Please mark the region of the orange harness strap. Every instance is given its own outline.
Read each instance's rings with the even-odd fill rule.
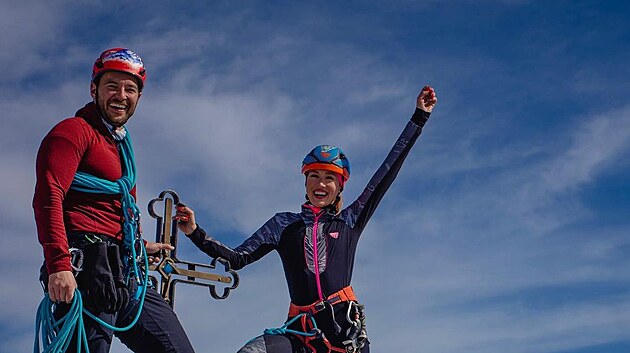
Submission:
[[[356,297],[351,286],[347,286],[339,291],[327,297],[326,300],[316,302],[312,304],[304,306],[299,306],[292,303],[290,305],[288,317],[295,317],[301,314],[305,313],[309,315],[313,315],[323,310],[327,307],[327,303],[331,307],[339,303],[351,301],[357,301]],[[335,352],[345,353],[346,349],[333,346],[331,344],[325,336],[321,336],[297,336],[303,341],[306,346],[314,352],[317,352],[316,348],[312,345],[311,341],[321,338],[329,353],[334,351]],[[308,319],[307,315],[303,315],[300,319],[301,326],[304,332],[309,332],[314,329],[312,322]]]
[[[325,304],[328,304],[332,306],[342,302],[353,301],[357,301],[356,297],[351,286],[348,286],[329,296],[323,301],[318,301],[312,304],[304,306],[299,306],[292,303],[290,304],[289,313],[289,317],[294,317],[302,313],[307,313],[314,314],[324,309],[325,309]]]

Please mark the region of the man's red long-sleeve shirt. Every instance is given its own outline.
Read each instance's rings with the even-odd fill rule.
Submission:
[[[122,176],[122,168],[116,142],[101,119],[94,103],[89,103],[76,113],[75,117],[66,119],[57,124],[44,138],[38,152],[36,164],[36,184],[33,205],[39,241],[42,245],[48,274],[71,269],[67,233],[74,232],[94,233],[122,239],[122,226],[123,220],[119,195],[84,193],[69,189],[76,171],[81,171],[113,182]],[[135,186],[131,193],[135,199],[136,193]]]

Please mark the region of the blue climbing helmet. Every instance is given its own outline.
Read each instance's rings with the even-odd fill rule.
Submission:
[[[309,171],[318,169],[331,171],[340,174],[343,178],[344,182],[348,180],[350,175],[350,165],[348,160],[341,148],[328,145],[319,145],[306,155],[302,163],[302,174],[305,174]]]

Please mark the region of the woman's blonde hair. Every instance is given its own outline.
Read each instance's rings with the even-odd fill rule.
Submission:
[[[343,201],[342,192],[340,192],[337,197],[335,206],[336,212],[335,214],[338,215],[340,214],[343,208]]]

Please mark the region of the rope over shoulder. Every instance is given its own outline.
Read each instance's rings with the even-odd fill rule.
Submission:
[[[39,306],[37,313],[35,339],[33,353],[40,353],[40,336],[43,353],[62,353],[66,351],[72,339],[72,335],[76,331],[79,338],[77,344],[77,352],[81,352],[81,346],[85,345],[85,351],[89,353],[88,345],[83,322],[83,313],[103,326],[114,331],[127,331],[136,324],[140,316],[144,302],[148,281],[148,259],[145,247],[137,231],[139,222],[140,212],[130,192],[136,183],[136,170],[134,153],[129,132],[125,128],[126,134],[119,146],[119,151],[123,174],[121,178],[115,181],[106,180],[87,173],[77,171],[71,185],[71,189],[87,193],[114,194],[121,195],[121,205],[124,221],[122,226],[123,236],[123,245],[128,256],[124,257],[123,263],[128,274],[127,283],[133,278],[139,286],[133,296],[139,303],[136,315],[129,325],[122,327],[116,327],[100,319],[83,307],[83,301],[79,289],[75,291],[73,301],[67,314],[58,320],[54,316],[55,305],[46,294]],[[144,272],[138,264],[138,254],[143,259]]]

